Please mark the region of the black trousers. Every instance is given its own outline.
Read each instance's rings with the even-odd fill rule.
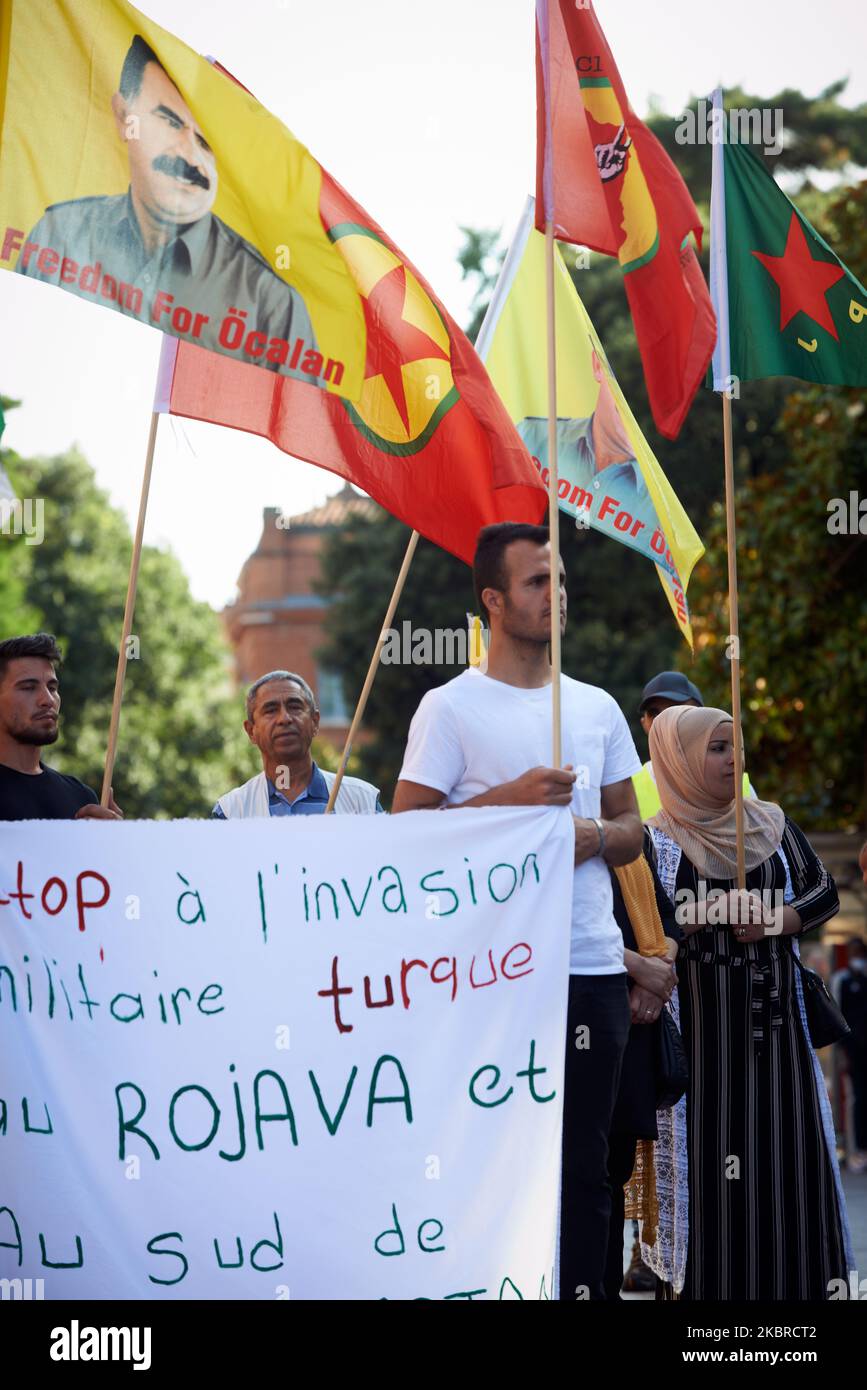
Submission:
[[[625,1199],[624,1187],[631,1177],[634,1167],[638,1139],[634,1135],[610,1135],[609,1142],[608,1171],[611,1188],[611,1213],[604,1285],[606,1299],[619,1300],[624,1275],[623,1254]]]
[[[608,1175],[608,1135],[619,1084],[622,1059],[631,1027],[626,973],[601,976],[570,976],[565,1060],[559,1280],[561,1300],[605,1299],[604,1283],[611,1212],[611,1188]]]

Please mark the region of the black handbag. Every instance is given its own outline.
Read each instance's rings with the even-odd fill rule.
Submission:
[[[828,991],[820,975],[803,964],[793,949],[792,956],[801,973],[806,1014],[810,1039],[814,1048],[818,1049],[840,1041],[850,1033],[851,1029],[838,1005]]]
[[[667,1006],[664,1006],[657,1021],[656,1029],[654,1065],[656,1086],[656,1106],[658,1110],[672,1108],[685,1094],[689,1078],[687,1058],[679,1030]]]

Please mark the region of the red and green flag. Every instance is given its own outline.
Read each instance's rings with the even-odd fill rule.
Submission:
[[[280,378],[174,339],[165,339],[155,409],[261,434],[286,453],[329,470],[356,484],[394,515],[449,552],[471,563],[480,527],[503,520],[541,522],[547,508],[547,494],[528,452],[473,347],[421,276],[361,207],[323,170],[319,215],[361,295],[366,323],[366,358],[361,396],[353,403],[302,381]]]
[[[556,237],[620,259],[654,421],[663,436],[676,437],[710,362],[717,326],[709,294],[690,236],[701,245],[702,223],[685,183],[663,147],[632,110],[615,63],[590,1],[576,5],[575,0],[536,0],[537,129],[537,229],[551,222]]]
[[[716,391],[729,389],[732,378],[751,380],[775,376],[793,376],[818,383],[867,386],[867,291],[779,187],[761,159],[749,146],[719,141],[714,143],[711,221],[711,290],[720,330],[713,361],[713,384]],[[714,95],[715,109],[721,109],[721,92]]]

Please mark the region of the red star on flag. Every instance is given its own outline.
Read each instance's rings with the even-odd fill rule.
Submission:
[[[406,279],[405,268],[401,263],[381,278],[363,301],[367,330],[368,355],[365,370],[365,379],[381,375],[384,379],[407,433],[411,432],[402,372],[403,365],[422,359],[435,358],[448,361],[450,356],[423,331],[403,319],[403,311],[406,299]]]
[[[777,257],[755,251],[751,252],[762,264],[778,284],[780,291],[780,330],[782,331],[797,312],[804,312],[839,341],[838,335],[825,297],[828,289],[845,275],[845,270],[837,263],[813,259],[802,225],[794,210],[791,216],[784,255]]]

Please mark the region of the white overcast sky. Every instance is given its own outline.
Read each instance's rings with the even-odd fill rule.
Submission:
[[[460,323],[466,322],[469,296],[455,261],[462,225],[512,228],[534,180],[535,109],[532,0],[243,0],[146,0],[138,7],[199,51],[217,57],[280,118],[379,223],[422,272]],[[160,337],[156,331],[46,286],[3,273],[0,278],[0,389],[25,404],[9,416],[4,442],[25,455],[55,453],[77,442],[115,503],[135,519]],[[707,94],[718,82],[769,95],[787,86],[813,94],[839,77],[850,76],[846,103],[867,101],[867,6],[858,0],[730,0],[715,6],[685,4],[681,0],[596,0],[599,16],[634,107],[643,116],[652,97],[675,114],[692,94]],[[316,505],[341,486],[334,475],[288,458],[265,441],[217,427],[162,418],[145,540],[171,547],[181,559],[196,596],[220,606],[232,596],[241,565],[259,537],[262,507],[275,504],[291,515]]]

